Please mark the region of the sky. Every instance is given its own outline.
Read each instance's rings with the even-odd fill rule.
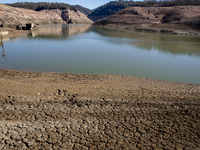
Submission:
[[[2,4],[8,3],[23,2],[57,2],[66,3],[71,5],[75,5],[77,4],[90,9],[94,9],[109,2],[109,0],[58,0],[60,1],[52,0],[0,0],[0,3],[4,3]]]

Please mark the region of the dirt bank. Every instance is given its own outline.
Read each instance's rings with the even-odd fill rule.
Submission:
[[[31,10],[22,8],[12,7],[6,5],[0,4],[0,25],[2,25],[5,27],[15,28],[17,26],[15,25],[20,25],[24,26],[27,23],[42,24],[62,24],[73,23],[80,24],[84,23],[85,24],[89,23],[90,24],[94,22],[92,21],[85,16],[84,14],[79,11],[76,11],[68,9],[61,10],[59,9],[46,10],[36,11]]]
[[[25,36],[31,31],[25,30],[18,30],[10,28],[6,28],[0,27],[0,39],[1,37],[1,32],[4,32],[5,31],[9,33],[7,35],[3,35],[2,37],[3,41],[9,39],[7,38],[12,38],[21,36]]]
[[[97,26],[110,29],[128,30],[142,31],[147,32],[157,32],[167,34],[184,35],[192,35],[199,36],[200,34],[200,30],[196,30],[191,28],[187,25],[169,24],[136,24],[132,25],[128,24],[120,24],[110,23],[102,26],[101,24],[100,26],[95,24],[93,25]]]
[[[98,149],[186,149],[198,149],[200,145],[200,85],[154,80],[132,77],[113,75],[90,75],[72,74],[50,73],[41,73],[4,70],[0,69],[0,149]]]
[[[162,7],[130,7],[122,10],[106,18],[101,20],[94,23],[94,25],[107,27],[121,29],[128,29],[144,31],[158,32],[165,33],[175,34],[194,35],[200,35],[200,6],[191,6],[187,5],[189,6],[184,6]]]

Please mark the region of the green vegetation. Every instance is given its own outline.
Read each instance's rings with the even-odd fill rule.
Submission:
[[[87,16],[91,14],[92,12],[93,11],[89,9],[81,6],[80,5],[76,5],[73,7],[75,7],[81,12]]]
[[[68,4],[62,3],[55,3],[41,2],[37,3],[29,2],[16,2],[18,3],[10,4],[6,4],[13,7],[15,7],[24,8],[33,10],[38,11],[46,9],[62,9],[60,10],[68,9],[77,11],[77,8]]]
[[[129,7],[135,3],[131,1],[112,1],[108,3],[104,5],[103,5],[98,8],[88,16],[100,15],[104,15],[108,16],[113,14],[117,12],[122,9],[124,9],[128,7]]]
[[[68,4],[62,3],[57,3],[41,2],[37,3],[31,2],[19,2],[11,4],[6,4],[13,7],[16,7],[28,9],[38,11],[46,9],[50,10],[51,9],[62,9],[60,10],[68,9],[77,11],[78,10],[86,15],[86,16],[92,13],[92,10],[86,8],[79,5],[77,5],[73,6]]]
[[[163,7],[167,6],[186,5],[200,5],[200,0],[157,0],[159,1],[154,0],[134,1],[133,0],[127,1],[120,0],[116,1],[111,1],[108,3],[99,7],[92,11],[92,10],[86,8],[79,5],[72,6],[68,4],[62,3],[53,3],[41,2],[37,3],[29,2],[20,2],[12,4],[6,4],[13,7],[17,7],[29,9],[33,10],[38,11],[46,9],[65,9],[78,10],[86,15],[90,18],[93,16],[109,16],[119,11],[128,7],[134,6],[143,7]]]
[[[135,1],[135,2],[131,0],[129,1],[124,1],[120,0],[118,1],[112,1],[106,4],[101,6],[91,13],[92,14],[88,16],[90,17],[91,16],[105,15],[108,16],[113,14],[117,12],[122,9],[124,9],[131,6],[146,7],[163,7],[167,6],[184,5],[200,5],[200,0],[167,0],[158,0],[160,1],[153,0]]]
[[[160,1],[152,0],[145,0],[142,2],[136,2],[131,5],[132,6],[147,7],[162,7],[171,6],[186,5],[200,5],[200,0],[158,0]]]

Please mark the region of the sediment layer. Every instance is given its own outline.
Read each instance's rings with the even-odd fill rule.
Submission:
[[[127,29],[145,31],[157,32],[174,34],[195,35],[200,35],[200,6],[192,6],[188,5],[187,6],[183,6],[161,7],[130,7],[122,10],[118,12],[113,15],[107,17],[94,23],[94,25],[101,26],[110,27],[120,29]]]
[[[0,25],[4,27],[12,28],[16,28],[17,25],[20,25],[25,26],[26,23],[42,24],[65,24],[69,23],[78,24],[90,24],[94,22],[92,21],[85,16],[84,14],[79,11],[76,11],[68,9],[63,10],[57,9],[47,10],[35,11],[27,9],[22,8],[12,7],[6,5],[0,4]]]
[[[184,83],[154,80],[132,77],[112,75],[89,75],[71,74],[49,73],[41,73],[0,70],[0,149],[188,149],[198,149],[200,145],[200,85]]]

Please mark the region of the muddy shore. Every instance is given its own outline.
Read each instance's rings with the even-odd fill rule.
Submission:
[[[4,35],[2,36],[3,40],[5,39],[19,37],[20,36],[24,36],[25,34],[25,36],[31,31],[27,30],[18,30],[11,28],[6,28],[0,27],[0,32],[4,32],[5,31],[9,33],[6,35]],[[1,37],[1,33],[0,35]]]
[[[200,149],[200,84],[194,84],[154,80],[141,78],[115,75],[89,75],[56,73],[46,73],[26,72],[6,70],[0,69],[0,149],[179,149]]]

